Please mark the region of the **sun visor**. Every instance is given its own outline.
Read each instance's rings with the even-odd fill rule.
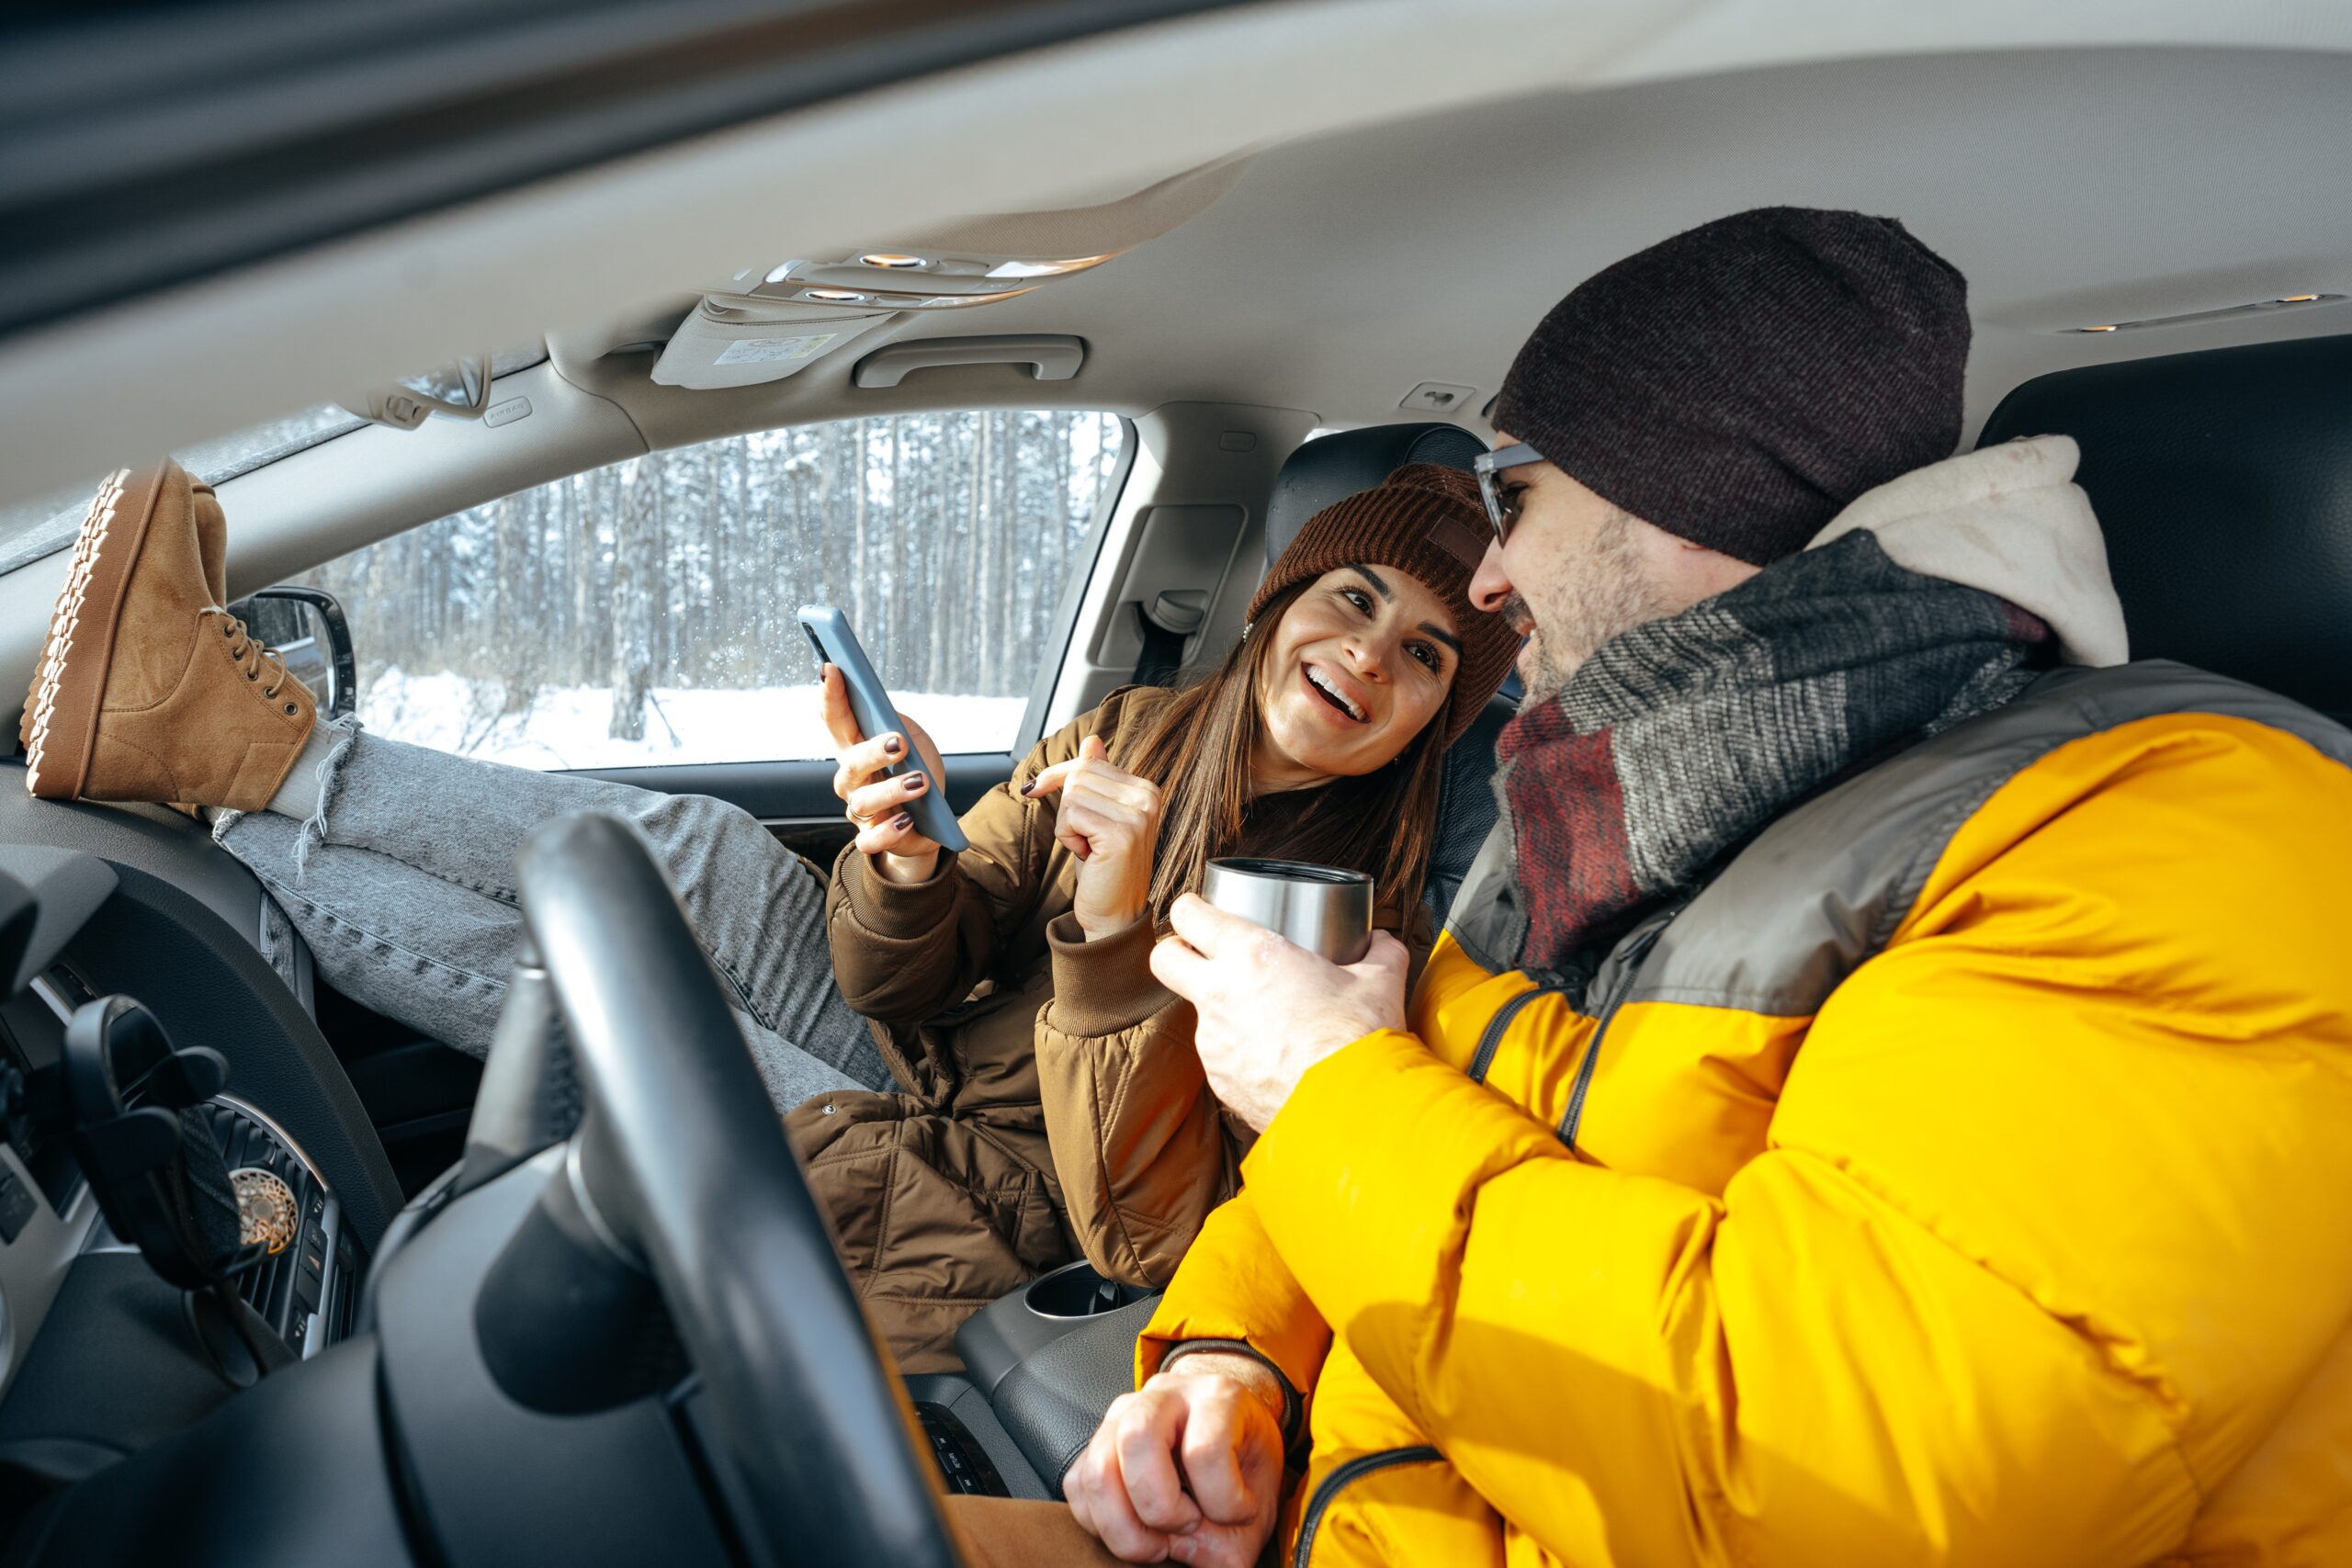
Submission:
[[[650,373],[654,383],[694,389],[720,389],[783,380],[841,349],[892,318],[893,312],[844,313],[812,310],[785,302],[735,296],[706,295],[671,337]]]

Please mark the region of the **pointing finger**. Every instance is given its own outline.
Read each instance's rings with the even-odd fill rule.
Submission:
[[[1072,776],[1089,764],[1107,763],[1108,749],[1098,736],[1090,735],[1081,739],[1079,756],[1041,770],[1029,785],[1021,792],[1024,796],[1033,798],[1050,794],[1063,787]]]
[[[1040,771],[1027,786],[1021,792],[1025,797],[1035,798],[1049,795],[1060,789],[1070,774],[1080,767],[1084,759],[1078,759],[1052,765]]]

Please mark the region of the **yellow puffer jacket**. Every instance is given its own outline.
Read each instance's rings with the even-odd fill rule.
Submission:
[[[1213,1214],[1138,1348],[1140,1376],[1182,1340],[1244,1341],[1311,1395],[1312,1456],[1283,1524],[1290,1562],[1452,1564],[2352,1563],[2352,736],[2288,702],[2173,665],[2051,674],[2018,703],[1911,750],[1781,818],[1669,923],[1635,931],[1592,978],[1527,976],[1476,957],[1507,915],[1477,871],[1411,1005],[1412,1032],[1369,1035],[1313,1069],[1245,1163],[1243,1195]]]

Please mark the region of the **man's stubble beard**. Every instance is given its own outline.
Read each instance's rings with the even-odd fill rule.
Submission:
[[[1533,622],[1535,666],[1525,677],[1523,704],[1546,702],[1559,694],[1580,668],[1605,644],[1634,626],[1672,615],[1678,606],[1645,572],[1633,515],[1613,507],[1581,557],[1552,581],[1537,587],[1532,599],[1514,591],[1500,610],[1509,618]]]

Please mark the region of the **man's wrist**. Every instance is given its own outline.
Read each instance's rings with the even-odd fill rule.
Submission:
[[[1179,1345],[1163,1359],[1159,1376],[1222,1376],[1244,1385],[1265,1404],[1285,1439],[1288,1436],[1296,1399],[1283,1377],[1261,1359],[1250,1352],[1204,1348],[1192,1350]]]

